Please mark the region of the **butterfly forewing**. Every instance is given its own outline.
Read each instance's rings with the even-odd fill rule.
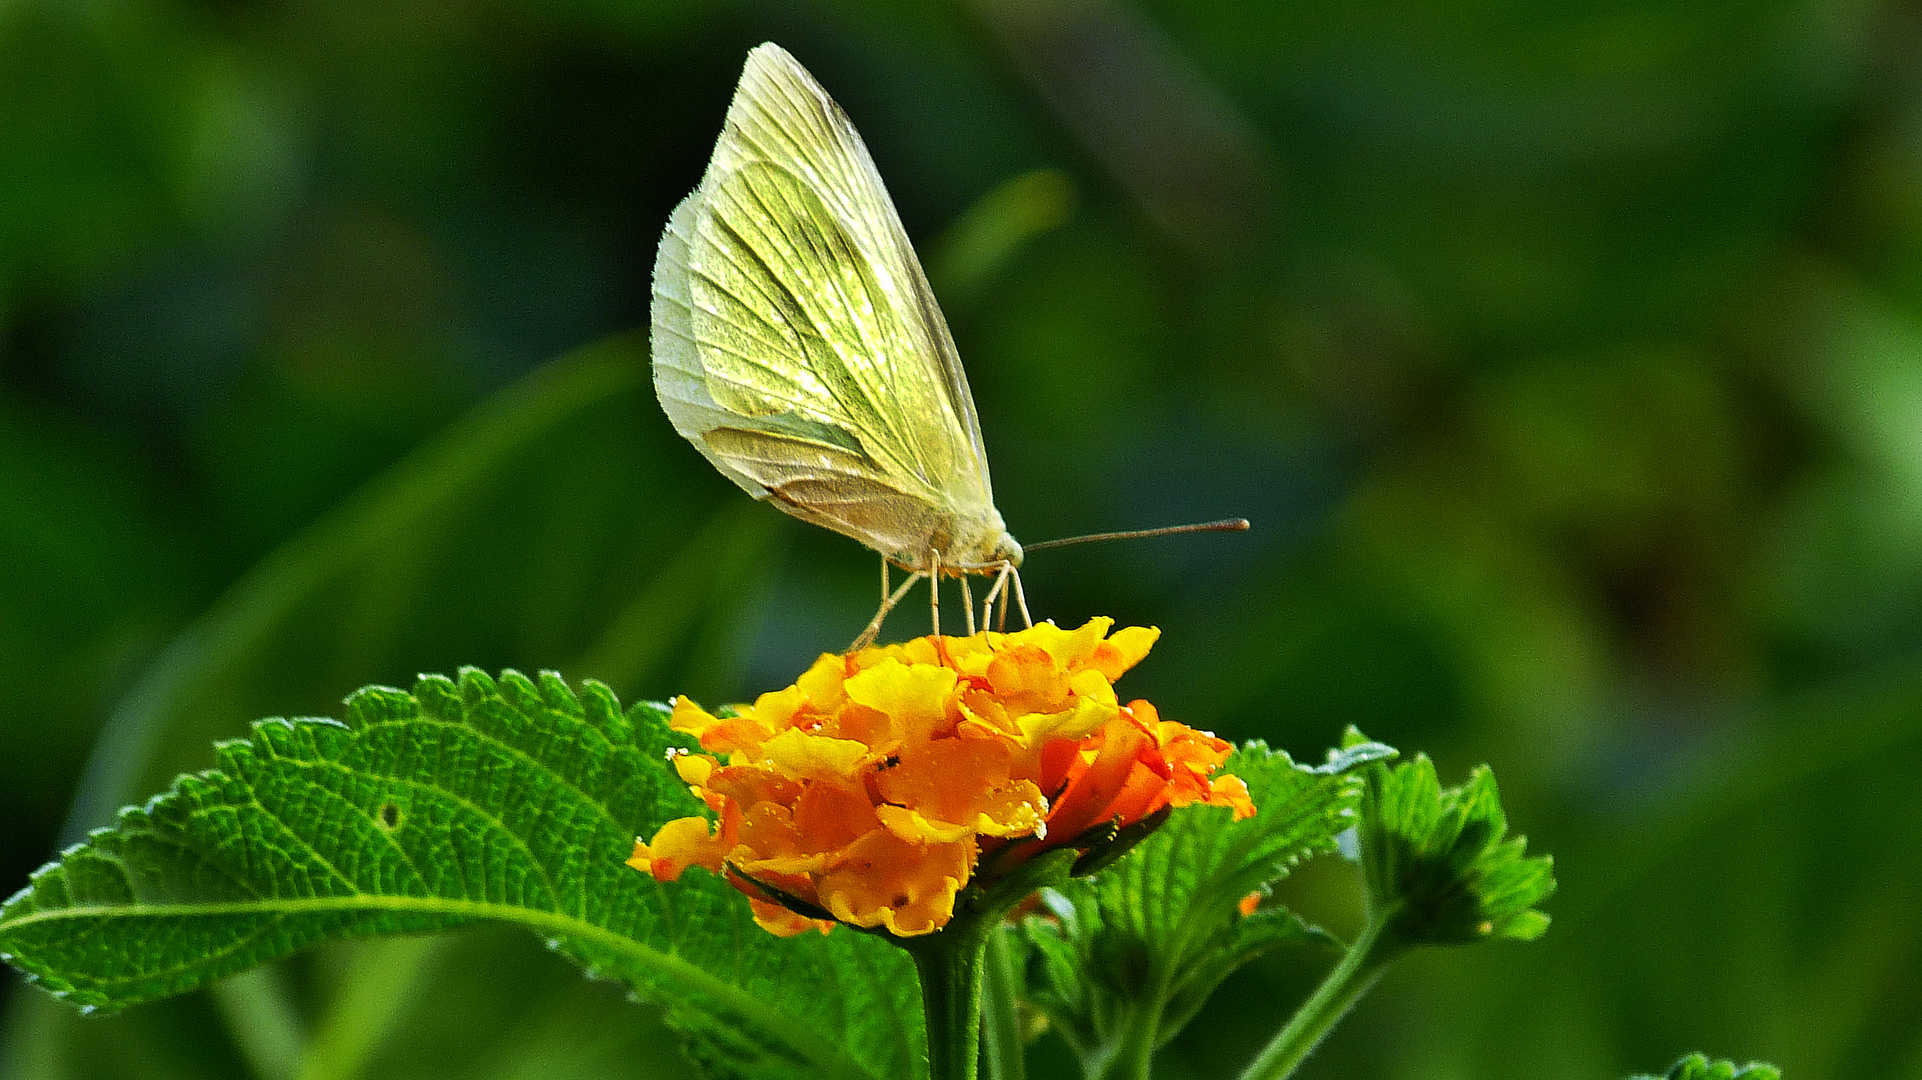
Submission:
[[[786,53],[771,45],[753,50],[706,177],[670,219],[656,262],[653,320],[656,388],[675,426],[737,484],[799,516],[851,536],[910,565],[923,566],[928,544],[993,515],[991,491],[975,413],[952,341],[873,164],[853,127],[820,87]]]
[[[753,162],[718,178],[697,221],[693,249],[693,325],[713,396],[723,407],[744,416],[794,416],[837,427],[854,436],[879,470],[911,486],[911,493],[935,500],[942,482],[962,465],[954,420],[946,416],[923,417],[900,407],[904,403],[939,403],[941,391],[928,365],[900,361],[922,350],[911,326],[889,316],[891,292],[820,199],[792,174],[778,167]]]
[[[767,43],[751,51],[711,167],[721,173],[743,162],[759,160],[789,169],[817,195],[854,240],[864,260],[889,288],[889,315],[919,340],[916,362],[937,372],[943,398],[985,475],[985,455],[971,395],[949,332],[878,172],[859,135],[843,111],[802,66],[781,48]],[[908,364],[905,356],[889,362]]]

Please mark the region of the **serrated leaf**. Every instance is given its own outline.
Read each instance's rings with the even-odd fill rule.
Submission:
[[[1221,767],[1246,781],[1258,814],[1239,823],[1222,807],[1186,807],[1106,871],[1042,893],[1054,921],[1032,918],[1022,926],[1029,953],[1029,994],[1074,1047],[1090,1077],[1098,1075],[1126,1044],[1149,1051],[1173,1036],[1228,973],[1260,953],[1286,943],[1328,943],[1331,939],[1280,908],[1241,916],[1238,901],[1284,875],[1301,858],[1334,848],[1337,836],[1352,825],[1359,787],[1346,770],[1393,754],[1388,747],[1372,743],[1337,756],[1320,768],[1298,766],[1285,754],[1252,742]]]
[[[219,745],[215,770],[179,779],[174,788],[68,850],[0,909],[0,952],[34,982],[85,1009],[107,1011],[191,989],[322,940],[444,930],[489,920],[532,929],[594,975],[618,979],[669,1008],[669,1022],[688,1036],[690,1055],[716,1076],[894,1078],[925,1072],[915,976],[907,958],[872,937],[847,933],[776,940],[752,924],[745,901],[715,878],[696,871],[665,885],[622,865],[636,834],[699,809],[661,760],[680,739],[666,728],[664,707],[644,704],[624,715],[610,690],[590,682],[577,694],[556,675],[490,677],[470,669],[458,681],[423,676],[411,693],[373,687],[350,698],[347,724],[321,719],[262,721],[249,738]]]
[[[1696,1053],[1679,1060],[1661,1077],[1642,1074],[1629,1080],[1780,1080],[1780,1070],[1772,1065],[1754,1062],[1739,1066],[1727,1060],[1712,1061],[1702,1054]]]
[[[1341,942],[1322,928],[1306,922],[1294,912],[1281,907],[1269,907],[1234,921],[1226,933],[1216,937],[1212,950],[1195,955],[1178,992],[1169,1002],[1162,1018],[1162,1043],[1173,1037],[1192,1020],[1221,981],[1245,963],[1273,949],[1292,946],[1329,950],[1339,949]]]
[[[1392,919],[1391,933],[1404,944],[1457,944],[1496,938],[1531,941],[1545,931],[1549,917],[1533,908],[1556,889],[1549,856],[1526,857],[1524,838],[1505,839],[1507,825],[1492,770],[1478,766],[1461,787],[1442,789],[1431,760],[1420,755],[1396,766],[1376,762],[1366,770],[1358,836],[1371,913]]]
[[[251,719],[289,709],[330,715],[346,687],[391,680],[465,656],[496,666],[549,666],[605,681],[623,692],[654,685],[715,697],[738,693],[741,651],[779,564],[783,519],[746,500],[715,507],[656,461],[672,428],[633,422],[640,409],[655,409],[645,332],[607,338],[560,357],[493,395],[268,554],[180,633],[123,695],[97,740],[60,844],[64,847],[113,822],[119,807],[167,788],[178,774],[211,767],[215,739],[246,735]],[[53,1007],[33,993],[7,994],[0,1024],[49,1064],[28,1070],[41,1080],[127,1080],[216,1074],[193,1055],[242,1048],[256,1077],[302,1075],[302,1058],[321,1053],[341,1022],[387,1033],[367,1058],[372,1076],[416,1054],[450,1076],[514,1075],[510,1062],[526,1052],[557,1078],[570,1067],[601,1080],[691,1076],[651,1008],[634,1013],[610,987],[580,987],[559,957],[521,948],[513,933],[482,933],[438,954],[422,986],[377,1016],[360,987],[336,977],[347,957],[410,949],[406,940],[354,943],[156,1006],[104,1020]],[[572,1048],[567,1054],[502,1048],[501,1014],[549,1017],[543,1038]],[[276,1012],[309,1020],[290,1043]],[[25,866],[14,881],[0,880],[0,901],[25,880]],[[156,1029],[177,1036],[134,1046]],[[501,567],[523,568],[509,581],[495,578]]]

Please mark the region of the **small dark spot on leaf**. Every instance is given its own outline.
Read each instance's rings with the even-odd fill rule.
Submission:
[[[390,831],[398,827],[401,817],[400,809],[393,801],[387,801],[380,806],[377,813],[377,819],[382,827]]]

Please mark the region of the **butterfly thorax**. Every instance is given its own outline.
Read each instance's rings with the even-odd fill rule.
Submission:
[[[921,551],[900,551],[891,560],[908,570],[927,572],[933,565],[936,551],[944,574],[981,573],[997,570],[1004,564],[1020,567],[1023,557],[1022,547],[1008,531],[998,511],[989,506],[983,514],[952,518],[938,524],[929,534]]]

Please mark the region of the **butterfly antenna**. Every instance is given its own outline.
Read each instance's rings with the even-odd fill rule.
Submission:
[[[1100,533],[1045,541],[1024,545],[1024,550],[1028,552],[1077,544],[1102,541],[1149,538],[1181,534],[1205,532],[1241,532],[1249,530],[1250,524],[1246,518],[1232,518],[1208,522],[1181,525],[1150,529]]]

